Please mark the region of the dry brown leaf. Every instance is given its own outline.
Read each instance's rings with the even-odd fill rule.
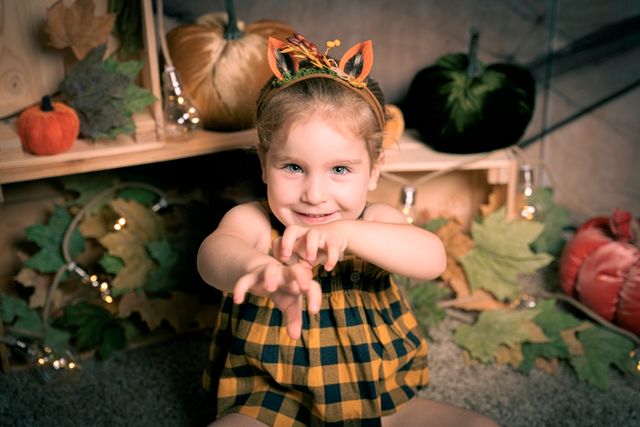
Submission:
[[[59,0],[47,9],[47,19],[44,30],[49,36],[49,44],[57,49],[71,48],[75,56],[79,60],[83,59],[92,49],[105,43],[115,24],[116,14],[108,14],[99,17],[94,15],[95,7],[93,0],[76,0],[72,6],[66,9],[63,0]]]
[[[534,321],[529,321],[523,324],[523,328],[526,330],[528,337],[527,341],[534,343],[545,343],[551,341],[544,333],[541,327],[536,324]]]
[[[447,301],[440,305],[448,307],[454,307],[459,309],[477,311],[503,309],[507,307],[507,305],[499,301],[490,293],[481,289],[473,291],[471,294],[464,297],[457,297],[456,299]]]
[[[570,354],[573,356],[584,355],[585,353],[583,345],[577,338],[576,335],[579,332],[583,331],[592,327],[593,325],[587,322],[583,322],[574,328],[571,328],[560,331],[561,337],[567,346]]]
[[[513,346],[508,346],[504,344],[500,344],[497,349],[496,356],[496,362],[500,364],[508,364],[515,368],[517,368],[522,362],[524,358],[522,351],[521,345],[517,344]]]
[[[51,277],[42,275],[33,270],[28,268],[22,268],[14,278],[19,283],[26,287],[34,288],[33,294],[29,297],[29,307],[32,308],[43,307],[45,304],[47,295],[51,281]]]
[[[110,231],[107,226],[104,219],[101,215],[97,214],[92,214],[94,215],[86,216],[79,225],[79,229],[83,236],[87,238],[92,238],[99,239],[101,238]]]
[[[493,190],[489,193],[488,198],[488,203],[480,206],[481,215],[485,218],[496,211],[504,205],[506,201],[506,193],[505,189],[500,187],[494,186]]]
[[[155,268],[155,264],[148,254],[145,248],[145,241],[141,240],[135,233],[128,229],[125,229],[119,232],[110,233],[101,238],[100,242],[108,251],[110,255],[121,258],[125,263],[113,280],[112,285],[114,289],[134,289],[143,286],[146,282],[149,272]]]
[[[22,268],[14,278],[18,282],[24,286],[35,289],[29,299],[29,308],[35,308],[45,307],[47,295],[52,282],[51,275],[41,274],[34,270],[27,268]],[[75,297],[76,292],[71,291],[68,283],[60,283],[51,296],[51,301],[50,310],[53,312],[66,305]],[[77,290],[77,284],[70,287]]]
[[[464,298],[468,296],[470,292],[466,276],[457,258],[465,255],[474,245],[473,240],[464,232],[462,224],[455,218],[448,221],[446,224],[436,231],[436,235],[443,241],[447,255],[447,267],[441,276],[444,281],[452,288],[458,298]]]
[[[535,361],[535,367],[552,375],[557,374],[559,365],[558,359],[554,358],[550,360],[542,357],[537,357]]]
[[[177,332],[182,332],[187,330],[194,325],[201,327],[208,327],[212,325],[213,319],[213,311],[211,305],[204,305],[194,296],[179,292],[175,292],[171,294],[171,298],[162,298],[150,299],[143,295],[138,295],[132,292],[126,295],[121,298],[118,306],[119,316],[125,318],[135,312],[139,313],[150,329],[153,330],[160,326],[162,320],[166,320]]]

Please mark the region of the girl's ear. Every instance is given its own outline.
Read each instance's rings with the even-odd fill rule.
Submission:
[[[368,185],[368,191],[374,191],[377,187],[384,159],[384,152],[381,152],[378,157],[374,162],[371,169],[370,177]]]
[[[268,63],[271,70],[278,80],[282,80],[284,74],[295,74],[298,70],[299,63],[298,59],[286,53],[282,53],[281,49],[285,44],[284,42],[272,37],[268,37]]]
[[[363,82],[371,71],[373,63],[373,52],[371,39],[357,44],[350,48],[342,57],[338,66],[340,70],[354,78],[357,81]]]

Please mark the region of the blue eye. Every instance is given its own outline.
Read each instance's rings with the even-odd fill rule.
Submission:
[[[332,168],[332,172],[335,174],[342,175],[346,174],[350,172],[350,170],[348,167],[344,166],[337,166]]]
[[[304,171],[303,170],[299,165],[291,163],[284,165],[283,169],[293,173],[301,173]]]

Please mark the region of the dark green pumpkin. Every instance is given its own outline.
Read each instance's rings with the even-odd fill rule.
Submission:
[[[458,53],[442,56],[432,65],[418,72],[411,83],[407,96],[401,104],[407,127],[416,129],[424,142],[435,150],[450,153],[473,153],[484,152],[513,145],[520,139],[531,119],[535,103],[535,80],[529,71],[515,64],[497,63],[484,66],[477,59],[478,33],[473,30],[468,54]]]

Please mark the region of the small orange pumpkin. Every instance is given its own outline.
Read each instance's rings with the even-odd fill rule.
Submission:
[[[24,110],[20,115],[17,122],[17,130],[23,147],[28,151],[36,155],[52,155],[61,153],[70,149],[79,135],[80,123],[77,113],[73,108],[61,102],[52,102],[49,96],[44,96],[40,105],[36,104]]]

